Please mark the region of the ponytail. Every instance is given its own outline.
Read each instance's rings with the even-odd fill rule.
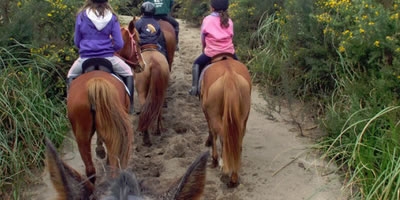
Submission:
[[[220,18],[220,26],[224,28],[228,28],[229,26],[229,15],[227,10],[224,11],[220,10],[222,11],[218,11]]]

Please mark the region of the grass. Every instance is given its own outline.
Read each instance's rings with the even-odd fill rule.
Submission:
[[[32,170],[43,168],[44,154],[44,138],[48,137],[56,144],[61,144],[68,127],[67,120],[65,116],[65,107],[61,96],[50,96],[53,90],[50,79],[57,70],[49,71],[56,67],[49,63],[45,64],[40,59],[32,57],[29,53],[26,53],[26,48],[20,45],[16,45],[8,48],[0,48],[0,90],[1,88],[0,98],[0,187],[3,193],[12,194],[16,199],[20,194],[20,186],[27,184],[28,177],[32,176]]]

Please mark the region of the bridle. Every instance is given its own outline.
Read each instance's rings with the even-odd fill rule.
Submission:
[[[129,34],[130,46],[129,53],[128,55],[130,56],[124,57],[122,56],[118,53],[117,55],[123,60],[131,67],[135,69],[138,65],[139,67],[139,61],[141,57],[139,50],[138,52],[137,44],[134,38],[136,36],[136,32],[134,30],[132,34],[127,28],[122,27],[121,29],[124,29]]]

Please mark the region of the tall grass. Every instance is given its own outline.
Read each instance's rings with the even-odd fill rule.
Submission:
[[[28,53],[25,45],[17,44],[6,48],[0,48],[0,87],[1,89],[0,98],[0,187],[4,193],[12,193],[19,197],[21,185],[27,185],[26,181],[31,177],[31,170],[43,167],[44,153],[44,138],[48,137],[57,144],[61,143],[67,130],[68,126],[65,114],[65,106],[62,100],[62,95],[56,96],[50,96],[48,92],[53,91],[54,82],[50,79],[57,74],[57,70],[49,71],[56,68],[39,57],[35,57]]]
[[[398,117],[400,113],[400,106],[390,106],[376,112],[374,109],[361,109],[351,114],[349,118],[343,123],[340,122],[343,120],[337,120],[338,124],[343,124],[339,135],[335,137],[328,137],[322,142],[320,147],[325,151],[324,157],[329,158],[333,161],[339,163],[342,169],[346,169],[345,172],[347,178],[347,182],[346,186],[351,190],[358,187],[358,189],[353,191],[353,198],[358,199],[392,199],[394,200],[399,198],[400,178],[400,162],[399,145],[400,139],[398,123],[399,123]],[[336,117],[331,118],[331,120],[340,118]]]
[[[317,148],[323,152],[323,157],[338,164],[344,174],[345,186],[352,191],[351,199],[376,199],[380,200],[393,199],[400,199],[400,155],[399,151],[400,143],[400,101],[399,90],[400,80],[398,64],[398,54],[393,54],[391,62],[386,62],[384,57],[377,59],[366,64],[365,60],[355,61],[355,57],[347,55],[345,47],[339,48],[338,37],[342,37],[341,29],[333,30],[334,27],[326,25],[320,17],[326,15],[317,15],[318,11],[310,1],[285,1],[284,6],[274,14],[265,15],[259,25],[258,31],[254,35],[252,43],[260,45],[252,51],[253,57],[249,64],[254,80],[267,86],[268,92],[283,97],[290,103],[293,98],[303,100],[308,104],[318,105],[320,112],[312,114],[327,134],[318,141]],[[391,12],[374,5],[380,11],[375,13]],[[341,15],[335,15],[340,22],[344,21]],[[359,6],[363,6],[362,2],[352,1]],[[380,42],[375,42],[375,47],[379,47]],[[332,32],[340,34],[326,34]],[[301,3],[305,6],[296,6]],[[303,109],[310,114],[309,110]]]

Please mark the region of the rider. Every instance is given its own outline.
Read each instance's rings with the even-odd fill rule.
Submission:
[[[135,22],[135,26],[139,34],[140,40],[140,44],[141,46],[151,44],[157,45],[159,50],[161,48],[159,44],[159,38],[160,38],[162,34],[160,26],[158,21],[153,17],[155,12],[155,6],[153,3],[149,2],[144,2],[141,7],[141,12],[143,16],[137,21]]]
[[[82,66],[83,62],[90,58],[104,58],[110,61],[113,67],[113,71],[124,78],[130,94],[130,113],[134,113],[133,106],[133,74],[131,68],[121,59],[117,56],[115,56],[115,53],[122,48],[124,43],[121,34],[119,21],[111,6],[108,2],[108,0],[86,0],[85,4],[80,10],[77,15],[75,26],[74,42],[79,51],[79,58],[74,62],[69,71],[67,77],[67,90],[72,80],[81,74],[82,74]]]
[[[201,30],[201,39],[203,48],[203,52],[195,61],[192,67],[192,86],[189,92],[190,95],[195,96],[199,95],[198,87],[199,77],[201,72],[205,67],[206,65],[210,63],[212,57],[222,53],[228,53],[233,54],[234,58],[237,60],[233,43],[233,22],[229,17],[228,12],[229,0],[211,0],[211,13],[203,19]]]
[[[177,51],[179,48],[178,49],[178,44],[179,38],[178,40],[179,34],[179,24],[176,19],[174,19],[171,15],[171,10],[173,6],[174,2],[173,0],[145,0],[145,2],[151,2],[155,4],[156,10],[154,16],[155,19],[160,20],[160,19],[164,20],[168,22],[174,27],[176,37]]]

